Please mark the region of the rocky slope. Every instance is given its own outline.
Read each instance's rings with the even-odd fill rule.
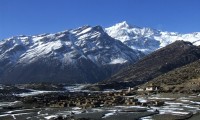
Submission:
[[[126,64],[133,63],[143,56],[141,52],[131,49],[122,43],[108,36],[100,26],[90,27],[92,26],[84,26],[79,28],[65,31],[53,34],[45,34],[33,36],[18,36],[7,39],[0,41],[0,83],[14,83],[49,82],[55,82],[78,83],[93,83],[104,79],[108,77],[112,74],[119,70],[122,66]]]
[[[150,85],[159,86],[163,92],[196,92],[200,92],[200,60],[198,60],[196,61],[191,63],[184,66],[171,71],[165,74],[163,74],[155,78],[149,82],[143,85],[143,87]]]
[[[134,86],[136,85],[145,83],[159,76],[167,73],[175,69],[191,63],[200,59],[200,48],[196,46],[192,45],[192,43],[188,42],[181,41],[177,41],[173,43],[150,54],[139,61],[133,65],[126,68],[122,70],[108,79],[100,83],[99,86],[102,88],[106,88],[107,86],[115,88],[125,87],[130,86]]]

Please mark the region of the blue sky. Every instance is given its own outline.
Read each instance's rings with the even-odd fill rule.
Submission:
[[[0,0],[0,39],[6,38],[17,35],[31,35],[45,33],[51,33],[61,31],[72,28],[76,28],[80,26],[87,25],[102,25],[103,27],[107,27],[115,24],[122,21],[126,21],[131,24],[143,27],[149,27],[163,30],[183,33],[187,33],[200,31],[200,0]]]

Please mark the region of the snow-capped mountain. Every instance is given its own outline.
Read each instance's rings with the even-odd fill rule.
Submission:
[[[194,44],[195,45],[200,45],[200,32],[198,32],[187,34],[181,34],[174,32],[170,32],[162,31],[154,29],[142,27],[134,26],[132,26],[125,21],[108,28],[105,28],[105,31],[112,37],[122,42],[126,45],[135,50],[137,50],[141,51],[146,54],[148,54],[160,48],[165,47],[165,46],[178,40],[181,40],[188,41]]]
[[[128,47],[119,41],[112,38],[105,32],[102,27],[98,26],[93,27],[89,26],[84,26],[79,28],[65,31],[53,34],[44,34],[32,36],[25,36],[23,35],[10,38],[0,41],[0,83],[16,83],[39,82],[72,82],[70,83],[96,82],[104,79],[121,68],[121,66],[127,63],[133,63],[139,59],[143,54],[137,50],[133,50]]]
[[[122,22],[108,28],[103,29],[101,26],[90,27],[92,26],[85,26],[75,29],[68,30],[52,34],[45,34],[30,36],[21,35],[13,37],[0,41],[0,83],[17,83],[40,82],[60,82],[81,83],[88,82],[93,83],[104,79],[119,71],[123,67],[131,63],[131,64],[137,61],[146,54],[148,54],[173,42],[177,40],[183,40],[191,42],[195,45],[200,45],[200,33],[182,34],[171,32],[164,32],[159,30],[148,28],[143,28],[130,25],[126,22]]]

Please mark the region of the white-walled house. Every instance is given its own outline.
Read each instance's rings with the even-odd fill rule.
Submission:
[[[158,87],[156,86],[147,86],[145,89],[145,91],[157,91],[158,89]]]

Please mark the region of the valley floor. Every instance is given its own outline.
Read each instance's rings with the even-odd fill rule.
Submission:
[[[0,120],[14,120],[12,119],[21,120],[54,120],[63,119],[70,120],[68,119],[83,120],[128,120],[178,120],[176,119],[182,120],[186,119],[193,120],[200,120],[200,96],[197,94],[181,94],[175,93],[177,94],[168,93],[150,94],[146,95],[144,94],[124,95],[120,95],[126,97],[135,99],[133,100],[137,100],[135,104],[132,102],[126,102],[118,104],[114,104],[110,105],[102,104],[99,106],[94,107],[89,106],[84,108],[81,106],[68,106],[70,107],[62,106],[42,105],[37,102],[31,104],[30,100],[37,99],[45,103],[45,97],[52,96],[54,100],[55,98],[58,99],[56,95],[62,96],[64,98],[66,94],[75,95],[79,95],[78,96],[82,95],[82,92],[79,90],[84,87],[81,85],[76,86],[71,86],[65,87],[68,91],[47,91],[37,90],[31,92],[14,94],[9,97],[11,101],[6,100],[6,96],[1,98],[0,107]],[[108,95],[111,93],[119,93],[119,91],[107,90],[108,91],[100,92],[84,91],[84,96],[92,96],[96,94],[98,96]],[[157,101],[164,104],[149,104],[153,101]],[[77,99],[80,97],[74,97]],[[25,101],[25,99],[28,100],[30,101]],[[124,104],[129,103],[130,105]],[[3,96],[3,94],[0,95]]]

